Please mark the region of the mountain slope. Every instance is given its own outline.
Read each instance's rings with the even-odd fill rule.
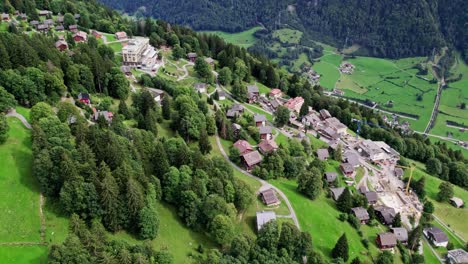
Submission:
[[[341,47],[345,45],[358,44],[364,47],[360,54],[392,58],[422,55],[429,55],[433,49],[448,45],[453,45],[462,52],[468,49],[468,33],[464,28],[464,24],[468,17],[468,1],[460,0],[416,0],[412,1],[398,0],[351,0],[347,1],[333,0],[292,0],[288,1],[274,0],[240,0],[236,1],[216,0],[203,0],[194,2],[187,0],[138,0],[134,1],[124,0],[100,0],[109,5],[132,13],[138,11],[145,15],[149,15],[166,20],[173,23],[188,25],[197,30],[221,30],[230,32],[244,30],[260,23],[270,29],[276,28],[279,24],[291,26],[307,32],[314,38]]]

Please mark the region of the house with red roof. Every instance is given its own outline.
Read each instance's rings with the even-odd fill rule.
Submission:
[[[79,32],[76,32],[73,36],[74,41],[77,42],[86,42],[88,37],[86,32],[82,31],[77,31]]]
[[[272,89],[269,93],[269,97],[272,98],[278,98],[282,97],[283,94],[281,90],[277,88]]]
[[[304,103],[304,99],[301,97],[296,97],[288,100],[284,105],[286,107],[292,111],[299,113],[301,108]]]
[[[123,31],[119,31],[121,32],[116,32],[115,35],[116,39],[119,40],[124,40],[128,38],[127,35],[127,33]]]

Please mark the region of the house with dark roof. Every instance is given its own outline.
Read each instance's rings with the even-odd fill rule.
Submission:
[[[43,24],[39,24],[38,26],[37,24],[37,29],[39,32],[46,33],[49,31],[49,27],[47,25]]]
[[[395,236],[397,240],[404,244],[406,244],[408,241],[408,232],[406,228],[402,227],[394,227],[396,228],[392,228],[391,231]]]
[[[368,213],[366,209],[362,207],[356,207],[351,209],[353,214],[359,220],[361,224],[366,224],[369,220],[370,218]]]
[[[316,153],[317,153],[317,155],[318,159],[324,161],[328,159],[329,158],[329,154],[328,149],[318,149]]]
[[[200,93],[206,93],[207,85],[206,83],[195,83],[194,86],[195,90]]]
[[[385,206],[377,206],[373,209],[375,210],[375,214],[380,221],[381,222],[386,225],[392,225],[396,212],[393,208]]]
[[[233,145],[233,147],[238,149],[241,156],[254,150],[253,149],[253,148],[247,141],[243,140],[237,140]]]
[[[247,98],[249,103],[253,103],[253,102],[257,101],[257,100],[259,96],[259,89],[257,85],[255,84],[253,85],[248,85],[247,88]]]
[[[382,233],[378,234],[377,239],[376,237],[376,242],[380,249],[387,249],[394,248],[397,244],[397,240],[394,234],[389,232],[385,232],[387,233]]]
[[[238,137],[240,132],[242,129],[242,128],[239,124],[233,123],[232,124],[232,131],[235,137]]]
[[[468,262],[468,254],[465,250],[461,249],[455,249],[453,250],[449,250],[447,253],[447,255],[446,260],[448,264],[467,264]]]
[[[258,148],[260,152],[264,155],[265,155],[272,152],[276,151],[278,148],[278,146],[274,140],[263,140],[258,144]]]
[[[378,196],[376,192],[372,191],[368,192],[367,192],[364,194],[368,202],[368,204],[372,205],[376,204],[378,200]]]
[[[329,149],[330,151],[333,150],[337,150],[340,145],[339,141],[337,140],[332,140],[328,142]]]
[[[224,91],[219,91],[218,94],[218,100],[223,101],[221,100],[225,100],[227,95],[226,94]]]
[[[262,157],[258,151],[252,151],[250,152],[245,154],[241,156],[242,161],[248,171],[252,170],[257,164],[261,163],[262,159]]]
[[[257,127],[265,126],[266,124],[267,119],[266,119],[265,115],[255,113],[254,116],[254,120],[256,124]]]
[[[434,245],[437,247],[447,247],[449,241],[448,237],[442,230],[437,227],[432,227],[424,228],[423,231],[424,236]]]
[[[329,127],[321,127],[323,128],[319,128],[318,131],[320,135],[329,140],[336,140],[340,139],[341,135],[336,132],[336,131]]]
[[[56,19],[56,22],[62,24],[64,21],[64,16],[60,14],[59,14]]]
[[[35,28],[37,28],[38,24],[39,26],[39,21],[35,20],[31,20],[33,21],[30,21],[30,25],[34,27]]]
[[[394,175],[399,178],[401,178],[403,176],[404,172],[402,168],[395,168],[394,171]]]
[[[227,110],[226,115],[227,118],[232,118],[240,116],[244,111],[244,106],[241,104],[233,104],[230,109]]]
[[[63,25],[57,25],[56,27],[55,25],[55,30],[58,31],[64,31],[65,30]]]
[[[352,177],[355,171],[354,172],[354,168],[351,164],[347,163],[341,163],[340,166],[340,168],[343,173],[346,177]]]
[[[324,109],[323,109],[319,111],[320,115],[323,120],[325,120],[332,117],[332,116],[329,112],[328,110]]]
[[[188,53],[187,56],[188,60],[193,63],[194,63],[197,57],[197,54],[195,53]]]
[[[275,191],[273,189],[270,189],[260,192],[260,195],[264,204],[268,206],[272,206],[279,205],[280,203],[280,201],[276,195]]]
[[[325,180],[329,183],[332,183],[337,179],[338,175],[336,172],[326,172],[324,175]]]
[[[336,202],[343,193],[345,189],[345,187],[340,187],[336,188],[330,188],[330,192],[332,197]]]
[[[264,225],[269,222],[272,221],[276,220],[276,213],[273,211],[261,211],[263,212],[258,212],[256,213],[257,231],[260,231],[263,226]]]
[[[308,114],[302,118],[302,122],[305,127],[311,127],[316,130],[318,130],[320,125],[321,125],[321,120],[319,116],[316,112],[313,112]]]
[[[355,168],[359,167],[361,163],[360,164],[360,159],[358,154],[352,151],[345,151],[342,158],[344,162],[348,163],[354,167]]]
[[[272,128],[269,126],[261,126],[260,128],[259,126],[259,130],[260,138],[263,140],[271,140],[273,137],[272,132]]]

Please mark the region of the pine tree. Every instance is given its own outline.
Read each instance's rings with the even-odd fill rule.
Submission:
[[[143,239],[153,239],[157,236],[159,228],[159,216],[158,212],[156,208],[156,193],[153,185],[150,183],[148,186],[148,188],[145,200],[145,206],[141,210],[139,214],[139,218],[140,236]]]
[[[345,189],[341,195],[338,199],[336,205],[337,203],[337,208],[341,211],[345,213],[347,213],[351,210],[353,202],[351,194],[348,188],[345,188]]]
[[[340,144],[339,143],[337,149],[333,151],[333,159],[340,162],[342,161],[342,145]]]
[[[344,260],[346,262],[349,258],[349,249],[348,242],[346,236],[346,234],[343,234],[339,239],[336,244],[332,251],[332,257],[335,258],[340,258]]]
[[[399,213],[397,213],[394,218],[392,223],[392,227],[401,227],[402,224],[401,219],[401,214]]]
[[[109,167],[103,162],[99,169],[98,177],[100,181],[98,184],[99,196],[101,205],[104,211],[103,222],[108,229],[112,231],[117,231],[120,227],[119,213],[120,209],[119,196],[119,191],[118,186],[115,180],[111,174]]]
[[[131,117],[131,112],[130,112],[126,103],[124,100],[120,100],[119,105],[118,112],[123,115],[126,119],[130,119]]]
[[[161,179],[163,175],[169,171],[169,167],[170,167],[168,159],[167,154],[162,143],[158,141],[155,146],[155,148],[151,156],[151,160],[154,165],[154,175]]]
[[[212,147],[208,137],[208,135],[205,129],[203,129],[200,133],[199,146],[201,153],[206,155],[207,154],[212,150]]]
[[[149,109],[146,114],[145,117],[145,129],[151,132],[152,132],[156,137],[158,133],[157,120],[157,115],[155,111],[151,109]]]
[[[171,116],[171,102],[169,96],[164,96],[162,102],[162,114],[164,119],[169,120]]]
[[[438,201],[443,202],[445,202],[452,198],[454,194],[453,185],[448,182],[442,182],[439,186],[439,191],[437,195],[437,197]]]

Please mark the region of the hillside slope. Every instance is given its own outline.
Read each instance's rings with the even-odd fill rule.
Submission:
[[[466,54],[468,53],[468,34],[464,27],[464,22],[467,18],[468,2],[463,0],[450,1],[446,0],[417,0],[413,1],[395,0],[353,0],[347,1],[331,0],[327,1],[321,0],[292,0],[288,1],[272,0],[243,0],[237,1],[215,0],[203,0],[194,2],[186,0],[138,0],[134,1],[124,0],[100,0],[106,4],[132,13],[137,11],[144,15],[149,15],[166,20],[173,23],[188,25],[197,30],[221,30],[231,32],[244,30],[260,23],[272,30],[279,25],[288,25],[304,31],[314,38],[341,47],[345,45],[358,44],[365,48],[359,52],[365,55],[394,58],[412,56],[428,56],[433,49],[448,45],[452,45]]]

